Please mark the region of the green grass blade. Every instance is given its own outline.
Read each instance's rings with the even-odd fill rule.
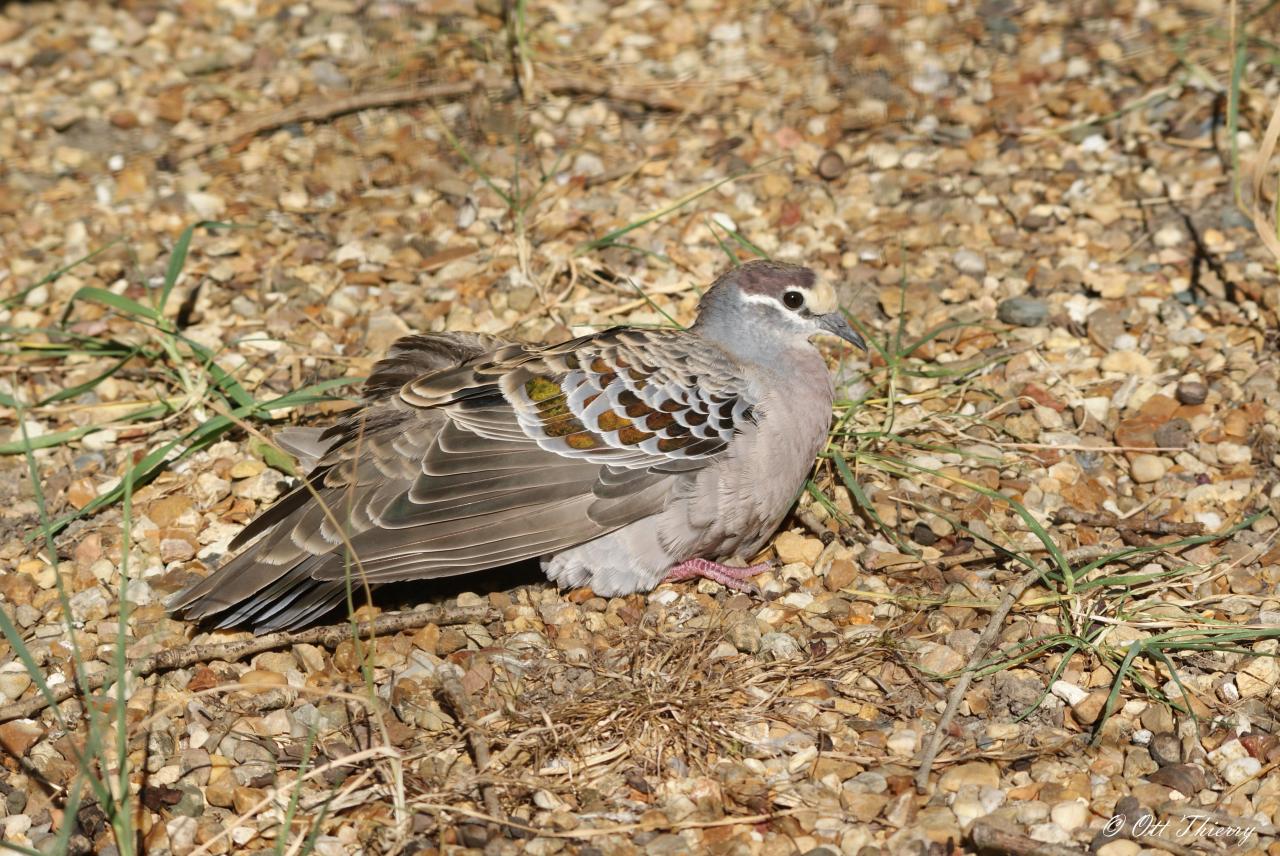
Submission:
[[[288,843],[288,833],[292,827],[292,822],[296,814],[301,797],[302,787],[294,787],[291,792],[290,799],[280,825],[281,833],[277,837],[275,850],[276,856],[284,856],[286,847]],[[310,765],[312,751],[316,735],[317,724],[313,721],[308,727],[304,743],[303,752],[297,771],[297,777],[302,778]]]
[[[72,679],[86,700],[90,694],[85,668],[85,663],[77,636],[74,617],[63,577],[58,568],[58,554],[48,524],[48,509],[41,481],[39,466],[32,448],[28,445],[25,451],[28,475],[38,510],[41,529],[45,534],[45,548],[53,566],[55,586],[66,627],[66,640],[70,648]],[[113,806],[113,798],[104,780],[95,775],[90,760],[101,758],[100,736],[101,731],[96,709],[91,703],[85,706],[88,722],[88,730],[83,753],[73,750],[74,760],[102,806],[110,813]],[[14,631],[11,642],[18,642],[14,647],[33,681],[39,685],[47,701],[53,701],[51,691],[41,669],[37,666],[1,608],[0,614],[8,628]],[[20,408],[17,415],[23,440],[29,444],[24,411]],[[117,841],[124,856],[129,856],[132,852],[129,842]],[[66,731],[66,726],[54,701],[51,705],[55,716]]]
[[[737,230],[728,227],[724,227],[731,238],[743,248],[752,253],[759,258],[764,259],[770,259],[769,254],[749,240]]]
[[[437,124],[453,149],[494,193],[499,196],[511,213],[515,214],[518,206],[517,201],[508,193],[500,189],[495,183],[490,176],[461,144],[437,110],[431,109],[437,120]]]
[[[155,313],[162,318],[167,303],[185,264],[195,230],[202,228],[234,228],[234,224],[211,221],[200,221],[183,230],[171,251],[162,286],[156,300]]]
[[[13,441],[0,443],[0,455],[23,454],[27,448],[36,449],[55,447],[71,442],[91,433],[106,429],[110,425],[92,425],[79,427],[28,438],[27,441]],[[154,404],[129,413],[116,420],[114,424],[122,424],[135,421],[162,417],[173,411],[166,404]]]
[[[885,534],[893,540],[895,544],[902,553],[915,556],[919,556],[919,551],[904,542],[893,528],[888,526],[880,516],[860,485],[854,476],[843,454],[838,449],[832,451],[831,456],[840,477],[845,486],[850,492],[854,500]]]
[[[36,406],[42,406],[73,398],[93,389],[117,372],[139,353],[139,349],[134,348],[114,365],[91,379],[54,393],[40,401]]]
[[[1244,210],[1241,191],[1242,179],[1240,164],[1238,135],[1240,106],[1243,79],[1248,57],[1245,40],[1241,36],[1244,27],[1237,22],[1235,31],[1230,34],[1233,59],[1228,93],[1227,116],[1227,128],[1229,147],[1233,201],[1238,209]]]
[[[1095,746],[1101,741],[1103,733],[1103,727],[1115,708],[1125,678],[1132,666],[1133,660],[1144,650],[1142,641],[1135,640],[1130,644],[1122,661],[1117,670],[1102,711],[1096,722],[1094,735],[1090,744]]]
[[[943,334],[952,330],[973,327],[989,328],[990,326],[979,321],[967,320],[956,320],[943,323],[926,332],[922,336],[906,346],[899,352],[899,356],[905,358]]]
[[[1051,693],[1053,684],[1060,679],[1067,667],[1071,658],[1081,647],[1077,644],[1072,644],[1061,658],[1058,665],[1046,683],[1044,688],[1035,701],[1024,711],[1016,716],[1011,722],[1016,723],[1024,721],[1034,713]]]
[[[216,364],[215,359],[216,354],[194,341],[184,336],[178,336],[179,340],[189,348],[201,361],[201,367],[214,381],[214,388],[226,394],[235,405],[242,407],[254,407],[257,403],[255,398],[246,391],[236,378]]]
[[[672,213],[708,194],[723,185],[742,177],[751,171],[747,170],[720,179],[681,197],[671,203],[601,237],[581,244],[573,253],[576,257],[592,250],[614,245],[618,238]]]
[[[126,804],[123,811],[112,812],[112,818],[118,841],[133,841],[133,814],[127,802],[129,793],[129,771],[127,702],[129,690],[129,671],[126,657],[129,610],[128,606],[129,554],[131,543],[133,485],[131,467],[124,473],[121,531],[120,587],[117,599],[118,620],[116,645],[113,660],[115,676],[115,707],[116,755],[118,762],[116,793],[125,795]]]
[[[100,426],[84,426],[28,438],[24,441],[11,441],[0,444],[0,455],[24,454],[28,449],[40,449],[58,446],[70,442],[95,431],[100,430]]]
[[[684,326],[659,305],[648,295],[643,290],[639,285],[628,278],[628,282],[636,292],[646,303],[649,307],[661,315],[673,328],[681,330],[685,329]]]
[[[159,323],[161,319],[156,310],[131,299],[99,287],[86,286],[77,290],[69,300],[60,319],[60,324],[65,325],[76,302],[82,300],[99,303],[124,315],[138,318],[154,323]]]
[[[173,463],[211,444],[236,425],[230,416],[218,415],[152,451],[135,464],[130,471],[134,486],[146,484],[158,474],[166,464]],[[328,390],[353,383],[352,378],[337,378],[315,384],[268,401],[235,408],[230,414],[236,418],[261,417],[273,411],[314,403],[334,400],[333,396],[323,395]],[[119,501],[123,495],[123,482],[115,488],[99,496],[79,510],[65,515],[49,524],[52,528],[51,534],[58,532],[75,520],[92,514]],[[175,457],[169,461],[169,455],[176,453]]]
[[[721,228],[709,215],[706,219],[707,224],[712,236],[726,256],[731,266],[736,268],[741,264],[736,254],[730,246],[721,238],[717,229]]]
[[[21,303],[30,292],[57,279],[74,268],[101,255],[111,248],[122,242],[122,238],[116,238],[99,248],[46,275],[34,283],[11,296],[0,300],[0,306],[15,306]]]

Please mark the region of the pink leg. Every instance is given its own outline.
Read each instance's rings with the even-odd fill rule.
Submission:
[[[700,558],[692,558],[672,567],[662,582],[676,582],[700,577],[712,580],[732,589],[748,592],[755,592],[756,588],[748,579],[773,568],[775,563],[765,562],[745,567],[734,567]]]

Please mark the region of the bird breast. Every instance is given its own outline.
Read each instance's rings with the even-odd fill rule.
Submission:
[[[697,486],[673,512],[687,515],[693,532],[700,533],[699,543],[684,552],[709,558],[750,557],[765,545],[792,505],[826,439],[830,424],[833,389],[828,371],[817,352],[809,348],[810,354],[796,354],[800,367],[785,378],[767,377],[760,381],[756,425],[733,440],[724,459],[700,473]]]

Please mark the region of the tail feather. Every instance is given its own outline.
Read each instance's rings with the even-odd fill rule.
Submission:
[[[290,427],[277,432],[273,438],[278,445],[297,459],[301,472],[310,472],[333,444],[333,439],[327,440],[322,438],[325,432],[325,428],[301,427]]]

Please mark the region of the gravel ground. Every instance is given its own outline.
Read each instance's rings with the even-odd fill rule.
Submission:
[[[1261,2],[811,3],[534,3],[507,14],[496,0],[353,3],[349,0],[9,3],[0,14],[0,519],[0,605],[14,634],[0,645],[0,841],[49,853],[72,822],[71,852],[119,853],[104,792],[66,811],[83,753],[96,777],[118,771],[123,740],[138,853],[275,853],[710,854],[1188,853],[1280,853],[1280,486],[1280,277],[1254,221],[1274,205],[1265,131],[1280,94],[1280,14]],[[555,589],[526,569],[449,588],[402,585],[356,611],[380,633],[355,642],[345,626],[258,641],[169,619],[161,599],[217,564],[229,541],[291,478],[264,418],[318,425],[347,403],[289,398],[300,387],[337,394],[408,330],[477,330],[546,343],[614,324],[683,324],[730,253],[804,261],[838,282],[844,305],[878,343],[869,356],[830,353],[842,392],[831,443],[772,553],[780,560],[756,600],[705,581],[617,599]],[[131,680],[112,692],[124,568]],[[172,461],[135,487],[125,474],[158,449]],[[59,703],[49,707],[18,653],[28,652]],[[42,517],[62,521],[51,550],[38,536]],[[1260,161],[1265,195],[1255,204],[1250,168]]]

